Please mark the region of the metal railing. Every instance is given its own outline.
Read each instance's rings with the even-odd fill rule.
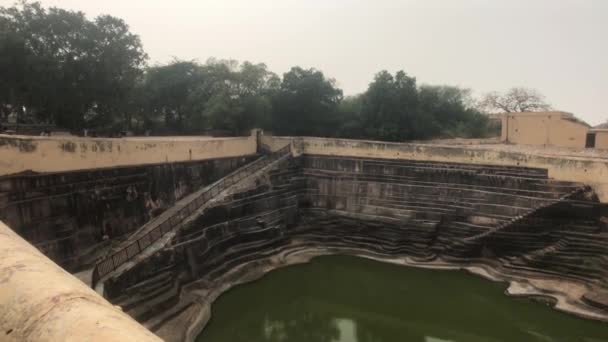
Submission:
[[[189,216],[224,190],[291,152],[291,144],[286,146],[236,170],[232,173],[214,183],[210,186],[198,196],[194,198],[177,212],[161,221],[159,221],[154,228],[130,244],[99,262],[95,265],[92,275],[92,287],[94,288],[101,278],[109,274],[133,258],[183,222]]]

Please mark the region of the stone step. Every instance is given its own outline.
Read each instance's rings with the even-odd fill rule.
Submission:
[[[178,303],[180,295],[180,288],[179,282],[172,282],[172,286],[155,296],[150,298],[129,310],[125,311],[128,314],[135,319],[141,322],[149,319],[155,315],[161,312],[169,309],[173,306]]]

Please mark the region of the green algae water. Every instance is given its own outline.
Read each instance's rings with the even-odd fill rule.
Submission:
[[[419,342],[566,341],[608,341],[608,324],[585,320],[553,310],[544,304],[521,298],[504,296],[505,285],[491,282],[461,271],[436,271],[404,267],[353,257],[331,256],[314,259],[311,263],[284,268],[271,272],[258,281],[239,286],[222,295],[212,306],[212,318],[196,342],[388,342],[411,341]]]

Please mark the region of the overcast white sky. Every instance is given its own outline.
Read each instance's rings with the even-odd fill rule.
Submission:
[[[169,61],[173,56],[183,59],[196,59],[202,62],[211,57],[264,62],[275,72],[282,73],[295,65],[318,68],[328,76],[335,78],[347,95],[364,91],[376,72],[386,69],[392,72],[402,69],[416,77],[420,83],[456,85],[471,88],[478,94],[493,90],[503,90],[513,86],[524,86],[538,89],[556,109],[572,112],[593,125],[606,121],[608,114],[608,0],[318,0],[42,0],[42,4],[83,11],[91,18],[99,14],[109,14],[123,18],[141,38],[152,63]],[[11,5],[14,0],[0,0],[0,5]]]

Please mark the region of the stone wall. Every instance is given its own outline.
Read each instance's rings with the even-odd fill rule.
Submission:
[[[288,236],[284,230],[294,228],[298,220],[298,188],[305,186],[303,180],[298,181],[282,174],[281,179],[290,183],[279,185],[276,179],[259,179],[241,192],[234,193],[205,211],[202,215],[182,229],[171,245],[116,277],[105,282],[104,290],[107,297],[126,312],[155,332],[167,321],[187,312],[194,305],[189,300],[181,301],[185,294],[190,291],[184,288],[203,278],[217,280],[223,273],[240,264],[269,254],[267,252],[286,243]],[[172,341],[183,341],[187,329],[171,328],[171,335],[161,335],[164,339]],[[276,169],[294,171],[294,160],[279,163]]]
[[[59,264],[69,269],[74,269],[93,262],[98,251],[120,237],[132,232],[148,220],[172,205],[175,201],[196,190],[217,180],[231,171],[252,160],[256,155],[242,156],[153,165],[38,174],[32,173],[0,177],[0,218],[16,231]]]
[[[189,340],[185,335],[163,336],[162,331],[186,331],[193,326],[203,327],[205,319],[197,320],[219,294],[235,284],[252,279],[282,264],[289,264],[290,256],[310,250],[326,253],[350,254],[435,265],[440,262],[456,265],[482,264],[510,279],[553,277],[588,285],[585,295],[606,289],[606,253],[602,248],[608,241],[608,230],[604,222],[608,212],[591,189],[579,183],[549,180],[546,169],[509,166],[303,154],[270,172],[249,187],[226,198],[182,230],[166,249],[106,284],[107,295],[128,313],[168,340]],[[576,296],[572,305],[595,312]]]
[[[40,172],[56,172],[127,166],[203,160],[221,158],[244,156],[256,153],[256,136],[225,138],[187,137],[150,137],[108,138],[50,137],[43,137],[0,135],[0,176],[27,171]]]
[[[159,338],[145,329],[132,319],[73,276],[63,270],[0,222],[0,309],[0,340],[8,342],[37,341],[61,341],[120,342],[124,341],[143,342],[161,342]]]
[[[251,280],[269,270],[292,263],[291,257],[305,251],[322,254],[350,254],[409,263],[458,266],[483,265],[505,279],[530,279],[542,277],[574,282],[584,290],[568,299],[568,305],[595,318],[608,319],[606,300],[608,257],[604,247],[608,242],[607,211],[605,186],[608,169],[605,159],[540,153],[531,154],[493,147],[405,144],[326,138],[261,137],[263,144],[273,150],[291,143],[297,157],[281,161],[280,165],[215,202],[197,219],[188,223],[167,247],[105,283],[105,293],[113,302],[167,340],[191,340],[202,327],[212,300],[235,284]],[[0,218],[64,266],[73,269],[93,261],[95,249],[133,231],[148,218],[188,193],[218,179],[255,156],[248,149],[234,157],[212,159],[213,151],[201,160],[150,164],[135,166],[39,173],[27,172],[0,178]],[[257,145],[255,138],[244,138],[254,152]],[[33,149],[28,145],[10,144],[9,149]],[[119,153],[113,148],[95,153]],[[87,164],[95,155],[85,152]],[[150,152],[149,161],[160,156]],[[556,295],[548,289],[543,295]]]
[[[567,150],[535,149],[518,149],[503,145],[457,146],[428,144],[396,143],[373,141],[326,138],[301,137],[265,137],[269,146],[279,146],[291,141],[297,153],[320,155],[400,159],[485,165],[516,166],[547,169],[548,177],[556,180],[585,183],[593,188],[602,202],[608,202],[608,159],[604,157],[590,156],[584,153],[577,153]]]
[[[542,170],[509,168],[471,168],[466,165],[335,157],[305,156],[303,168],[308,183],[301,209],[310,211],[302,214],[310,218],[308,225],[312,231],[327,239],[341,235],[335,242],[365,245],[367,239],[368,249],[375,249],[384,254],[405,252],[424,258],[439,256],[455,261],[512,257],[512,268],[523,266],[540,273],[552,273],[564,277],[579,277],[590,284],[605,279],[605,252],[599,247],[608,242],[607,231],[602,219],[608,215],[607,206],[601,205],[593,192],[582,184],[551,181],[544,178]],[[575,256],[585,255],[583,265]]]

